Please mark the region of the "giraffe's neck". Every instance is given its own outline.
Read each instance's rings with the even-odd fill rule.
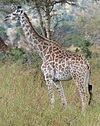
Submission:
[[[25,12],[21,15],[20,20],[20,22],[24,32],[25,36],[27,40],[27,46],[31,47],[30,48],[30,49],[34,49],[35,48],[38,52],[41,58],[43,59],[44,55],[43,45],[45,44],[43,40],[44,38],[38,34],[34,27],[32,25],[26,13]]]

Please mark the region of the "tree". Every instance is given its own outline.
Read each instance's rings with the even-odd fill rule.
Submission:
[[[53,16],[53,11],[55,11],[55,4],[57,6],[58,5],[62,5],[60,6],[67,4],[72,6],[69,7],[74,6],[78,7],[77,6],[79,7],[79,0],[33,0],[35,7],[37,10],[39,18],[41,31],[42,31],[42,35],[43,35],[48,38],[51,39],[52,32],[51,29],[51,23],[52,25],[51,20],[54,15]],[[90,1],[94,2],[92,1],[98,2],[98,0],[90,0]],[[45,18],[45,23],[43,19]],[[58,19],[57,21],[59,22]],[[46,33],[45,31],[46,29]],[[30,3],[30,0],[29,1]]]
[[[38,0],[34,0],[34,4],[37,10],[39,17],[40,21],[40,25],[42,33],[44,36],[50,39],[51,37],[51,19],[53,15],[51,14],[53,14],[52,11],[54,11],[54,6],[57,4],[65,4],[66,3],[71,5],[75,5],[74,2],[74,0],[40,0],[42,1]],[[46,35],[45,33],[43,23],[43,18],[45,17],[45,23]],[[44,14],[44,17],[43,16],[41,12],[42,10]]]
[[[80,30],[82,35],[85,36],[86,40],[88,40],[92,42],[93,43],[98,43],[99,45],[100,41],[100,37],[99,39],[100,33],[100,28],[99,30],[100,26],[100,17],[99,19],[100,11],[100,2],[99,0],[98,4],[93,4],[89,3],[87,6],[87,9],[86,7],[84,11],[82,8],[81,12],[77,12],[76,15],[77,15],[77,19],[75,25],[76,26],[77,26],[79,30]]]
[[[4,40],[0,37],[0,50],[2,50],[4,54],[5,53],[9,50],[9,47],[5,44]]]
[[[13,4],[18,3],[26,3],[24,4],[29,3],[32,7],[37,9],[37,11],[39,18],[40,26],[42,33],[42,35],[50,39],[51,39],[51,34],[52,36],[51,31],[52,33],[51,28],[51,23],[52,25],[51,20],[54,15],[53,16],[53,12],[55,11],[55,5],[58,6],[56,5],[61,5],[61,6],[65,4],[70,5],[70,7],[73,6],[79,6],[78,2],[80,1],[78,0],[4,0],[3,3],[4,4],[5,2],[10,3],[15,3]],[[96,1],[97,2],[98,0],[93,0]],[[45,21],[44,23],[44,19],[45,17]],[[92,0],[90,0],[92,1],[94,1]]]

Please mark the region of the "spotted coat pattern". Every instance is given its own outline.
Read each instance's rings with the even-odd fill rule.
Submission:
[[[86,105],[86,86],[88,83],[89,79],[90,67],[88,62],[86,58],[80,55],[72,53],[73,52],[66,51],[57,43],[48,39],[43,37],[44,36],[39,35],[35,29],[32,25],[27,15],[22,9],[23,8],[18,8],[16,11],[6,17],[6,19],[12,19],[18,16],[22,27],[26,37],[27,41],[27,47],[31,50],[36,49],[40,56],[43,62],[41,68],[42,72],[43,72],[50,96],[51,110],[54,106],[54,101],[55,103],[53,89],[53,85],[55,85],[60,95],[62,102],[65,108],[67,105],[67,101],[65,97],[63,88],[61,82],[63,80],[68,80],[73,79],[75,82],[77,86],[81,97],[82,103],[82,111],[85,111]]]

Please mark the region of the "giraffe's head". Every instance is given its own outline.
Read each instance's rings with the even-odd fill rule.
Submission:
[[[18,20],[19,19],[21,14],[23,14],[23,10],[21,6],[18,6],[13,9],[14,11],[6,16],[4,20],[6,21],[9,20],[16,20],[17,19]]]

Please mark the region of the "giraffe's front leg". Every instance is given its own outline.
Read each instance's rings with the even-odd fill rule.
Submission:
[[[46,65],[42,64],[41,69],[44,75],[47,87],[48,87],[48,91],[50,96],[51,110],[54,108],[54,102],[55,102],[53,89],[53,85],[52,72],[53,74],[52,70],[50,71],[47,67]]]
[[[67,102],[64,92],[61,81],[57,81],[55,85],[58,91],[61,98],[61,100],[65,108],[66,108],[67,104]]]
[[[46,79],[46,84],[48,88],[48,90],[50,97],[51,111],[54,107],[54,102],[55,102],[53,90],[53,81],[50,79]]]

